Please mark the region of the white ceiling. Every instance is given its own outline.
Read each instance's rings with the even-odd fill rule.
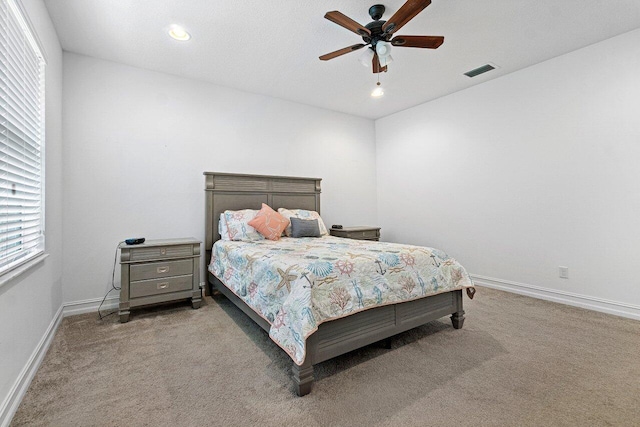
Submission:
[[[257,0],[45,0],[64,50],[143,68],[210,82],[216,84],[374,119],[388,115],[640,27],[640,0],[527,0],[436,0],[396,34],[409,35],[443,35],[445,43],[437,50],[393,47],[394,61],[380,77],[386,95],[379,99],[369,97],[377,76],[358,62],[361,50],[324,62],[317,58],[321,55],[362,41],[359,36],[323,18],[327,11],[338,10],[364,25],[371,21],[367,11],[374,1]],[[168,37],[167,30],[171,24],[183,25],[192,35],[190,42],[178,42]],[[471,79],[462,74],[489,62],[496,64],[501,68]],[[403,4],[405,0],[385,0],[386,12],[382,19],[387,19]]]

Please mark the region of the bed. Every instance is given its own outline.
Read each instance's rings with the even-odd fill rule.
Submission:
[[[257,244],[221,241],[218,229],[220,214],[227,210],[260,209],[263,203],[273,208],[294,208],[320,212],[321,179],[205,172],[206,216],[205,235],[206,260],[209,265],[207,294],[212,295],[216,289],[231,301],[269,334],[273,341],[292,357],[292,376],[296,393],[302,397],[310,392],[314,381],[313,366],[342,354],[373,343],[386,340],[395,335],[450,314],[453,327],[459,330],[464,324],[463,289],[472,297],[474,291],[472,282],[462,267],[452,270],[457,276],[451,288],[437,286],[425,297],[425,282],[415,283],[405,290],[421,296],[398,302],[396,297],[385,297],[382,305],[371,306],[363,302],[362,291],[356,288],[356,281],[352,280],[357,296],[349,307],[349,313],[336,312],[334,318],[324,320],[312,319],[301,326],[300,333],[293,332],[295,340],[278,335],[281,319],[268,315],[251,301],[234,280],[242,275],[253,274],[253,270],[240,266],[226,268],[238,274],[229,274],[219,260],[226,257],[247,260],[270,258],[282,279],[278,287],[293,287],[292,294],[301,288],[320,288],[316,282],[311,283],[306,274],[292,275],[290,284],[286,279],[286,264],[273,254],[287,253],[317,260],[328,253],[339,267],[340,256],[366,257],[369,250],[382,255],[407,256],[403,251],[422,257],[432,257],[440,272],[442,261],[458,265],[443,254],[439,257],[434,257],[434,249],[378,242],[366,242],[330,237],[319,239],[283,239],[278,244],[268,241]],[[383,264],[376,259],[382,276],[389,270],[390,263]],[[339,276],[351,280],[351,271],[341,270]],[[303,320],[308,312],[302,311],[298,318]],[[305,278],[309,285],[295,287],[297,283],[304,283]],[[323,275],[315,271],[314,279],[318,279]],[[412,267],[404,257],[404,266]],[[402,269],[397,266],[394,271],[400,274]]]

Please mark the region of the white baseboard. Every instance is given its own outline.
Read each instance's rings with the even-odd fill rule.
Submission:
[[[39,368],[49,348],[63,317],[63,305],[61,305],[43,336],[20,373],[9,393],[0,406],[0,427],[8,427],[23,398],[28,389],[31,382]]]
[[[640,320],[640,306],[609,300],[552,289],[521,283],[472,274],[471,276],[474,281],[478,285],[523,295],[564,304],[629,318]]]
[[[64,306],[64,317],[68,317],[68,316],[93,312],[97,312],[99,306],[102,301],[102,298],[97,298],[93,299],[90,299],[65,303]],[[119,302],[119,297],[117,296],[111,298],[107,298],[101,308],[101,312],[106,313],[118,308]]]

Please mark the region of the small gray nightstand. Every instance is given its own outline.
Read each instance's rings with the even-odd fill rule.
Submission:
[[[343,227],[342,229],[330,228],[330,235],[338,237],[348,238],[353,239],[366,240],[379,241],[380,235],[380,227],[358,226],[351,227]]]
[[[199,308],[201,303],[200,274],[200,248],[201,242],[192,238],[180,239],[150,240],[138,245],[132,245],[120,244],[121,254],[121,285],[119,311],[120,321],[124,323],[129,320],[130,308],[145,305],[191,298],[193,309]]]

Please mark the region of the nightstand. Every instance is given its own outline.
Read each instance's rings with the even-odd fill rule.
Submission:
[[[330,235],[338,237],[348,238],[353,239],[366,240],[379,241],[380,235],[380,227],[358,226],[352,227],[343,227],[342,229],[330,228]]]
[[[201,242],[192,238],[180,239],[150,240],[138,245],[132,245],[120,244],[121,254],[121,285],[119,311],[120,321],[124,323],[129,320],[130,308],[141,306],[190,298],[194,309],[199,308],[201,303],[200,274],[200,248]]]

